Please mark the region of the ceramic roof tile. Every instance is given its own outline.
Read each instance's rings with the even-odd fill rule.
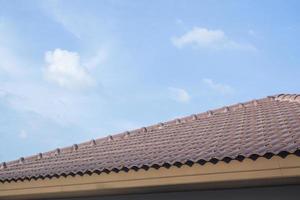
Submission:
[[[223,160],[227,162],[233,159],[241,159],[248,157],[255,159],[259,156],[269,156],[275,154],[298,152],[300,147],[300,95],[291,95],[283,94],[225,107],[218,109],[146,127],[90,141],[80,144],[75,144],[69,147],[62,148],[13,161],[0,164],[0,181],[7,181],[70,175],[89,173],[97,173],[133,169],[168,166],[173,165],[191,164],[195,162],[202,164]]]

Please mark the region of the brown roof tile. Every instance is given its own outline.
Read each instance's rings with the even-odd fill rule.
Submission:
[[[300,146],[300,95],[286,95],[282,94],[218,109],[178,119],[107,137],[47,152],[5,163],[0,164],[0,181],[6,181],[32,179],[91,173],[97,173],[124,170],[155,167],[155,168],[173,165],[179,166],[183,164],[191,165],[196,162],[203,164],[207,162],[217,162],[221,160],[228,162],[233,159],[241,160],[246,157],[254,159],[260,156],[270,157],[275,154],[284,156],[289,153],[298,153]]]

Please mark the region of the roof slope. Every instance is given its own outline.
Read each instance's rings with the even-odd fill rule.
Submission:
[[[298,153],[300,146],[300,95],[278,95],[222,108],[151,126],[111,136],[56,150],[1,164],[0,171],[0,181],[6,181],[43,178],[90,173],[97,173],[124,170],[155,167],[155,168],[186,164],[190,165],[196,162],[203,164],[207,162],[217,162],[221,160],[228,162],[233,159],[241,160],[246,157],[254,159],[260,156],[270,157],[275,154],[284,156],[289,153]]]

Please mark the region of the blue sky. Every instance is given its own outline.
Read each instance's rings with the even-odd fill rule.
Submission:
[[[231,104],[280,93],[299,93],[300,83],[300,38],[300,1],[229,1],[198,1],[142,0],[78,1],[74,0],[56,1],[0,1],[0,161],[9,160],[112,134]]]

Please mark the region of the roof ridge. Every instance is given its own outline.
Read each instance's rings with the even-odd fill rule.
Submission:
[[[169,126],[175,124],[179,124],[210,117],[216,114],[222,113],[231,112],[251,106],[257,106],[261,101],[270,100],[286,101],[295,102],[300,102],[300,95],[292,94],[280,94],[278,95],[268,96],[264,98],[259,99],[255,99],[242,103],[238,103],[230,105],[200,113],[173,119],[148,126],[135,129],[128,131],[123,132],[94,139],[77,144],[73,144],[72,146],[66,146],[61,148],[57,148],[52,150],[25,157],[22,157],[18,159],[2,163],[3,166],[7,167],[22,163],[39,160],[43,158],[47,158],[59,155],[60,154],[71,153],[78,150],[78,149],[101,144],[102,142],[129,138],[130,135],[137,134],[141,132],[148,132],[152,131],[156,129],[161,129],[165,126]]]
[[[294,102],[300,103],[300,94],[281,94],[274,96],[275,100],[281,101],[285,101]]]

